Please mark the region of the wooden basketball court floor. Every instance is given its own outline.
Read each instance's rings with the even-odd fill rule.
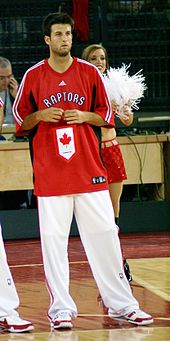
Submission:
[[[73,297],[78,307],[79,315],[73,322],[74,326],[72,331],[51,331],[47,317],[47,311],[49,304],[49,296],[44,283],[44,276],[41,255],[40,240],[28,240],[6,241],[5,246],[11,271],[13,275],[20,298],[20,302],[19,312],[22,317],[31,320],[34,324],[35,330],[29,333],[17,334],[11,334],[0,331],[0,341],[67,341],[139,341],[143,340],[152,341],[166,341],[170,340],[170,233],[162,232],[164,233],[126,234],[121,235],[121,242],[124,253],[129,262],[133,279],[131,286],[133,293],[140,303],[140,307],[147,312],[153,315],[155,321],[152,325],[141,327],[125,322],[113,320],[107,317],[107,312],[100,299],[98,291],[79,237],[71,237],[69,244],[69,253],[71,284],[70,289]]]

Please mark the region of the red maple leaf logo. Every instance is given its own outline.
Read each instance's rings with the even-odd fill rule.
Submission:
[[[71,137],[70,137],[65,133],[64,133],[62,138],[60,138],[60,142],[64,145],[66,145],[70,143],[71,139]]]

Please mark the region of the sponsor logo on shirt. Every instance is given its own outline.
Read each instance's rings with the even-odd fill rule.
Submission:
[[[106,182],[106,178],[103,176],[100,176],[96,177],[92,177],[92,184],[98,184],[105,183]]]
[[[62,80],[59,84],[59,86],[65,86],[67,84],[63,81]]]

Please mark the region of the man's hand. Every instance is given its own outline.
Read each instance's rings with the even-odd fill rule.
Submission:
[[[18,90],[18,83],[14,77],[13,76],[10,78],[9,87],[9,91],[12,97],[15,98]]]
[[[64,119],[67,123],[68,124],[80,124],[84,122],[85,122],[84,112],[76,109],[72,109],[74,110],[68,110],[64,111],[63,119],[64,117]]]
[[[60,108],[51,107],[43,110],[40,110],[31,114],[26,116],[23,122],[21,129],[21,131],[26,131],[31,129],[35,127],[40,121],[49,122],[55,122],[53,123],[59,122],[63,115],[64,110]]]
[[[60,121],[61,117],[62,118],[64,111],[63,109],[59,108],[58,108],[53,107],[49,108],[42,110],[38,112],[37,111],[39,121],[52,122],[56,122]]]

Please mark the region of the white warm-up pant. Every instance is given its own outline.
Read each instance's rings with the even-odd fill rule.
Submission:
[[[1,224],[0,227],[0,318],[9,315],[15,315],[19,314],[14,310],[19,306],[19,300],[18,296],[9,267],[7,261],[6,253],[5,250],[2,235]]]
[[[77,308],[75,303],[69,293],[69,266],[67,249],[68,247],[68,240],[72,218],[74,213],[77,223],[80,236],[92,271],[105,306],[109,308],[109,312],[119,313],[130,308],[139,308],[138,303],[132,294],[131,289],[123,270],[123,263],[118,233],[118,229],[115,223],[114,214],[108,190],[96,192],[52,197],[38,197],[38,204],[40,231],[44,267],[47,285],[51,298],[51,304],[49,310],[49,316],[52,320],[59,310],[66,310],[71,312],[73,317],[77,315]]]

